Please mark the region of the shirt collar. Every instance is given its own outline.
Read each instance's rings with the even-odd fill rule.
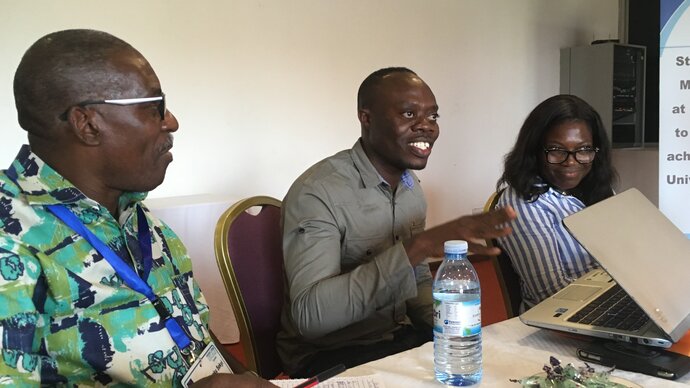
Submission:
[[[371,162],[365,152],[361,143],[361,139],[358,139],[352,148],[351,154],[355,167],[359,172],[363,183],[365,187],[374,187],[383,184],[390,186],[381,176]],[[415,176],[411,171],[405,170],[401,176],[401,181],[406,188],[412,190],[415,185]]]
[[[410,172],[409,170],[405,170],[401,176],[401,180],[405,186],[406,187],[411,190],[414,188],[414,178]]]
[[[17,185],[29,204],[33,206],[52,205],[56,204],[93,206],[98,205],[96,201],[89,198],[70,182],[33,153],[28,145],[23,145],[6,173]],[[146,197],[147,192],[126,192],[120,197],[119,204],[121,210],[133,203],[141,201]]]
[[[551,196],[553,196],[557,198],[561,198],[565,199],[576,198],[570,193],[562,191],[556,189],[552,186],[549,186],[549,187],[546,193]]]

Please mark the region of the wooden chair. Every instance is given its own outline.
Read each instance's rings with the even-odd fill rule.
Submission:
[[[522,302],[520,284],[520,279],[513,267],[510,259],[506,253],[503,252],[497,256],[492,256],[491,261],[497,277],[503,297],[505,308],[509,318],[519,315],[519,309]],[[503,191],[503,189],[492,194],[487,201],[484,207],[484,211],[487,212],[495,208]],[[487,245],[492,246],[497,246],[496,240],[487,240]]]
[[[275,341],[276,335],[280,328],[280,318],[284,293],[284,270],[283,266],[280,201],[267,196],[256,196],[241,200],[234,204],[222,214],[216,225],[214,246],[217,263],[239,327],[241,343],[247,363],[246,367],[268,380],[275,377],[282,372],[282,365],[276,351]],[[250,209],[258,209],[258,213],[249,212]]]

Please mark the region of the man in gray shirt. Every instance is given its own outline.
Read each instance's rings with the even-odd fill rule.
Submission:
[[[431,89],[411,70],[404,68],[386,68],[374,72],[363,81],[358,93],[358,117],[361,124],[361,137],[350,150],[342,151],[312,166],[294,182],[283,202],[283,247],[288,290],[282,318],[283,329],[278,336],[278,350],[287,373],[293,377],[308,377],[338,363],[350,367],[418,346],[432,339],[432,279],[426,257],[442,257],[444,240],[467,239],[474,253],[496,254],[496,250],[474,243],[479,240],[507,235],[511,230],[503,225],[515,216],[511,208],[474,216],[466,216],[425,231],[426,202],[417,177],[411,170],[423,169],[439,134],[437,104]]]

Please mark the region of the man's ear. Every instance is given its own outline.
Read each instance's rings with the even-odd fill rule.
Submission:
[[[100,144],[100,131],[97,126],[93,121],[93,112],[84,107],[78,106],[72,106],[67,113],[67,120],[75,136],[82,142],[87,145],[94,146]]]
[[[370,117],[371,119],[370,111],[367,109],[359,109],[358,112],[358,118],[361,124],[362,128],[362,129],[367,128],[369,127],[370,123]]]

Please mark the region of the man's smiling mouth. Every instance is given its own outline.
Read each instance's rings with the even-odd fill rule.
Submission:
[[[430,143],[428,142],[413,142],[408,144],[414,147],[423,151],[425,151],[430,148]]]

